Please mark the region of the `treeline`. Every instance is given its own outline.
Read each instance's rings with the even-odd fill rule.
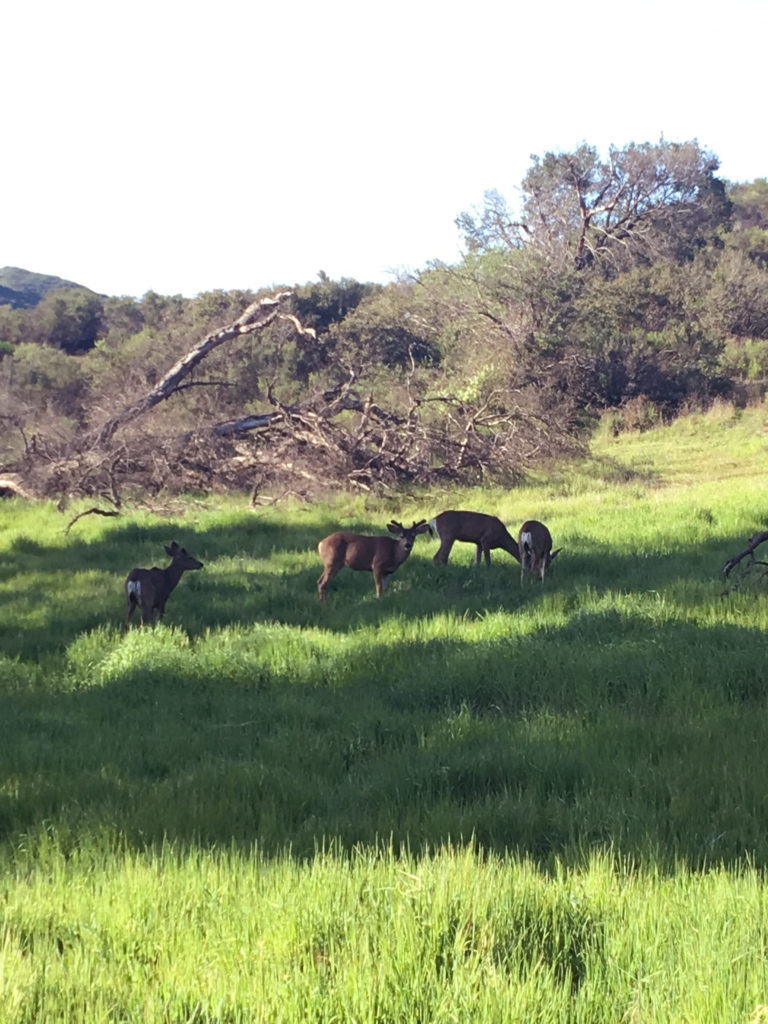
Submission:
[[[451,479],[513,481],[539,460],[580,450],[596,418],[610,409],[617,429],[643,427],[722,397],[743,404],[764,394],[768,380],[768,179],[732,185],[717,176],[718,160],[697,144],[660,142],[614,148],[604,157],[592,147],[534,158],[513,206],[497,192],[488,192],[483,207],[458,217],[467,253],[458,265],[436,264],[387,286],[320,279],[293,289],[290,314],[215,351],[148,416],[104,442],[94,443],[100,425],[150,389],[201,337],[237,319],[248,305],[269,292],[209,292],[192,299],[147,293],[141,300],[98,296],[82,287],[51,291],[30,309],[0,304],[0,408],[4,408],[0,462],[29,481],[34,490],[120,494],[121,487],[226,487],[311,489],[319,484],[377,486],[399,480]]]

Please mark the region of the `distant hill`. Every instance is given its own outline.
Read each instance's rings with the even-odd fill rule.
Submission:
[[[32,308],[49,292],[67,288],[82,288],[87,291],[92,291],[84,286],[55,276],[36,273],[14,267],[0,268],[0,305],[8,304],[15,308]]]

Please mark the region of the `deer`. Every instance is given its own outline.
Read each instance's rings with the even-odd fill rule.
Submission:
[[[171,560],[170,565],[164,569],[153,567],[151,569],[133,568],[125,580],[125,589],[127,601],[126,620],[126,630],[130,628],[131,617],[138,606],[141,610],[142,624],[151,624],[156,619],[161,621],[168,598],[179,582],[183,573],[188,570],[199,570],[203,568],[203,563],[189,553],[175,541],[169,546],[164,547]]]
[[[558,548],[552,553],[552,537],[547,527],[540,522],[528,520],[524,523],[519,534],[519,557],[521,568],[521,586],[527,569],[532,576],[538,572],[543,583],[548,570],[553,560],[562,549]]]
[[[479,565],[483,555],[487,566],[491,564],[491,549],[501,549],[507,551],[516,561],[520,561],[519,546],[498,517],[479,512],[450,510],[440,513],[428,523],[431,534],[440,540],[440,546],[433,559],[436,563],[440,562],[447,563],[454,541],[474,543],[476,547],[476,565]]]
[[[381,597],[389,582],[389,578],[408,557],[412,549],[416,536],[429,530],[426,520],[416,521],[409,528],[393,520],[386,527],[394,537],[380,536],[369,536],[346,532],[335,532],[324,538],[318,543],[318,552],[324,564],[324,570],[318,580],[319,602],[326,603],[326,587],[331,580],[344,566],[359,571],[372,571],[374,578],[377,599]]]

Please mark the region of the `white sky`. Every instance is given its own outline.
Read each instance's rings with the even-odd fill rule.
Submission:
[[[333,278],[387,281],[396,269],[419,269],[430,259],[457,260],[461,245],[454,221],[460,211],[481,205],[486,188],[513,196],[534,155],[590,143],[604,153],[610,143],[696,140],[721,158],[721,175],[735,182],[768,176],[765,85],[768,0],[589,0],[505,0],[453,4],[448,0],[293,0],[292,4],[175,0],[7,0],[0,23],[0,195],[0,263],[70,279],[106,294],[142,296],[146,291],[192,296],[202,291],[304,283],[323,270]]]

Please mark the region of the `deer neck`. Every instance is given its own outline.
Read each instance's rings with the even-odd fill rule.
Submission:
[[[164,572],[169,591],[175,588],[179,581],[184,569],[181,565],[174,561],[164,570]]]

